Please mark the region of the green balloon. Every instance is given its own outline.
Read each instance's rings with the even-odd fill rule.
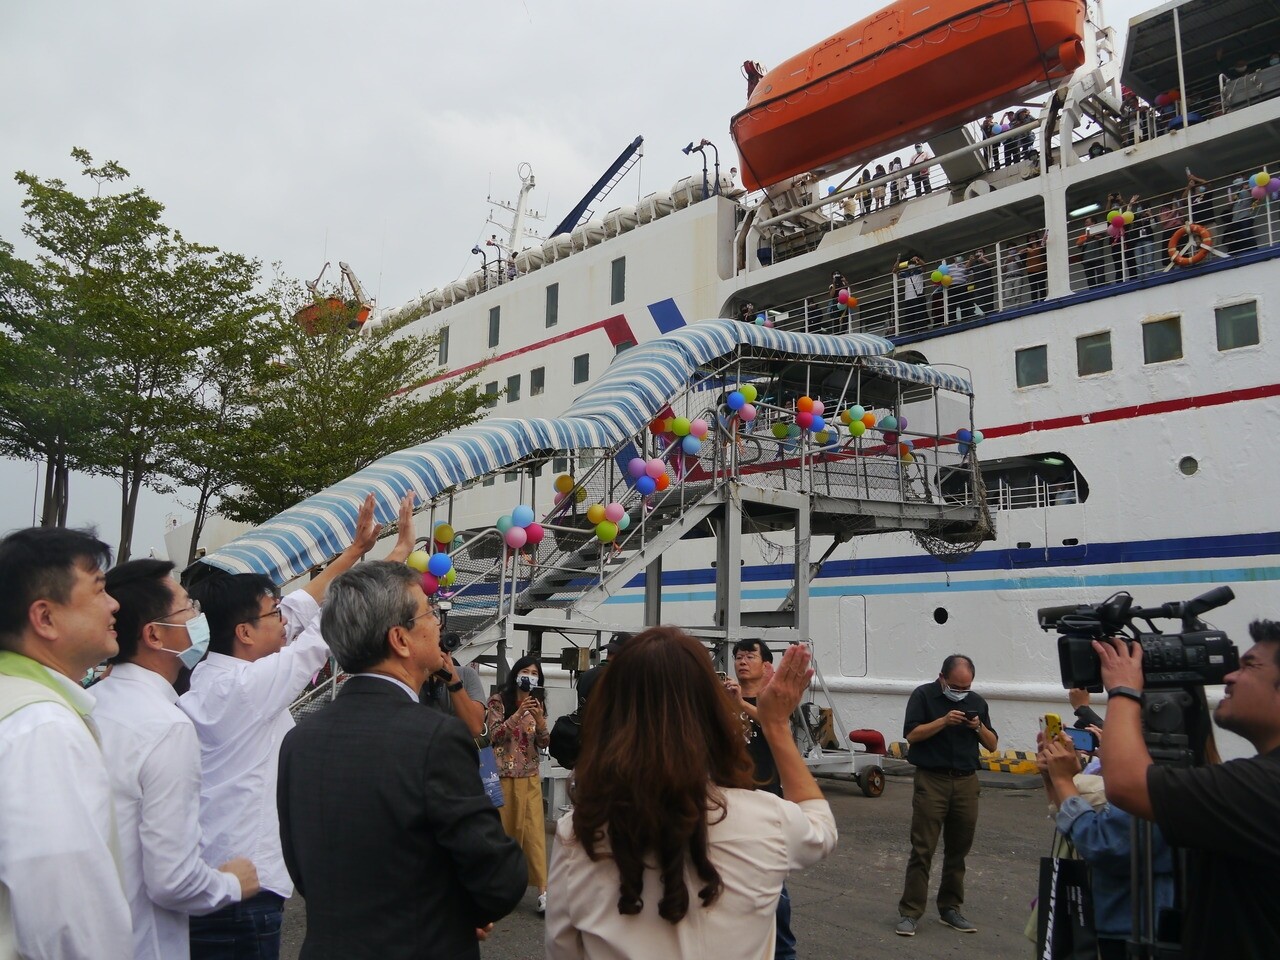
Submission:
[[[496,526],[498,530],[504,534],[514,525],[514,521],[510,515],[504,515],[497,520]]]
[[[598,539],[603,543],[609,543],[615,540],[618,534],[618,525],[611,521],[605,520],[596,525],[595,529],[595,533]]]
[[[772,427],[772,433],[775,438],[784,439],[788,436],[788,426],[784,423],[775,423]]]
[[[861,437],[867,429],[864,423],[859,419],[852,421],[849,426],[850,432],[853,437]]]

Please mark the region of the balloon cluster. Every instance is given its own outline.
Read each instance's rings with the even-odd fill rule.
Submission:
[[[709,424],[701,418],[693,419],[682,417],[667,417],[654,420],[649,427],[651,433],[663,441],[664,446],[678,443],[678,448],[681,453],[695,456],[700,450],[704,439],[709,430]]]
[[[630,517],[621,503],[613,502],[606,505],[598,503],[590,506],[586,512],[587,521],[594,525],[594,534],[601,543],[612,543],[621,531],[625,531],[630,525]]]
[[[958,451],[961,455],[967,454],[972,447],[975,447],[983,441],[984,437],[982,431],[978,430],[971,431],[963,428],[956,432],[957,447]]]
[[[758,396],[757,388],[752,384],[743,384],[726,393],[724,404],[734,415],[745,423],[749,423],[755,420],[757,413],[754,403]]]
[[[627,471],[638,493],[645,497],[667,489],[671,485],[665,462],[661,459],[657,458],[644,459],[636,456],[628,462]],[[588,520],[591,512],[589,507]]]
[[[425,550],[419,549],[411,552],[406,559],[406,565],[422,575],[422,590],[429,596],[435,595],[443,587],[451,586],[456,581],[456,571],[449,555],[441,549],[434,553],[429,553]],[[438,532],[441,525],[437,525]]]
[[[514,508],[510,514],[500,517],[495,525],[502,534],[506,546],[514,551],[529,546],[536,546],[543,540],[545,532],[542,526],[535,522],[535,515],[532,507],[522,504]],[[558,485],[562,478],[557,478]],[[563,491],[556,491],[563,496]]]
[[[950,272],[950,266],[943,262],[937,269],[931,272],[930,277],[931,281],[936,285],[946,287],[950,286],[953,281]]]
[[[857,307],[858,303],[856,296],[852,295],[848,289],[842,288],[837,293],[837,302],[840,307],[851,310]]]
[[[1132,223],[1135,218],[1133,211],[1113,209],[1107,214],[1108,232],[1113,239],[1120,239],[1124,234],[1126,227]]]
[[[810,431],[816,435],[826,430],[826,422],[823,416],[825,409],[824,404],[820,401],[807,396],[801,396],[796,402],[795,424],[802,430]]]
[[[768,328],[774,328],[774,321],[765,312],[761,312],[755,315],[754,321],[756,325]]]
[[[867,411],[860,405],[856,404],[840,412],[839,420],[849,429],[851,435],[856,438],[861,437],[869,429],[873,428],[878,424],[875,414]]]
[[[1249,177],[1250,195],[1256,200],[1264,200],[1268,194],[1274,196],[1280,195],[1280,178],[1273,178],[1265,169]]]
[[[570,474],[562,474],[556,478],[553,485],[555,490],[554,503],[558,506],[573,490],[575,502],[580,503],[584,502],[587,495],[584,489],[574,491],[575,481]]]
[[[1173,89],[1159,94],[1154,98],[1154,104],[1157,108],[1161,108],[1175,104],[1181,99],[1181,93],[1179,89]]]

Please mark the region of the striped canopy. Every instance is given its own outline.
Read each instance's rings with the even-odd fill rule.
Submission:
[[[859,358],[878,373],[968,394],[971,388],[963,379],[922,366],[888,359],[894,345],[884,338],[865,334],[839,336],[792,333],[731,320],[709,320],[685,327],[624,352],[558,419],[493,418],[382,458],[356,474],[289,509],[201,560],[231,573],[260,572],[282,584],[335,557],[352,541],[359,506],[371,491],[376,499],[375,517],[382,523],[395,521],[402,496],[413,490],[420,504],[429,503],[450,488],[466,484],[532,457],[574,450],[611,447],[636,434],[690,384],[701,367],[736,354],[814,359]]]

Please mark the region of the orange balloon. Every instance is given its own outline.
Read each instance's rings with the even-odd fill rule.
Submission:
[[[655,487],[657,491],[662,491],[667,489],[670,484],[670,478],[668,474],[664,473],[658,476],[655,481]]]
[[[866,412],[861,419],[866,428],[874,428],[876,423],[876,418],[873,412]]]
[[[858,299],[854,296],[850,295],[847,302],[847,306],[851,309],[856,308],[858,304]]]
[[[797,401],[796,406],[797,412],[811,412],[813,408],[814,403],[813,399],[807,396],[802,396]]]

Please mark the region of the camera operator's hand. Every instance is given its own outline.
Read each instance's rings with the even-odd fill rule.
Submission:
[[[951,710],[944,716],[945,726],[968,725],[968,721],[963,710]]]
[[[1142,648],[1140,644],[1132,643],[1121,637],[1114,637],[1104,641],[1095,640],[1092,645],[1099,658],[1104,689],[1109,690],[1119,686],[1131,688],[1138,691],[1143,690]]]
[[[1082,706],[1086,706],[1090,704],[1090,693],[1086,690],[1079,688],[1073,688],[1068,691],[1068,697],[1070,705],[1073,709],[1077,709]]]
[[[1043,744],[1038,760],[1042,755],[1050,777],[1059,787],[1070,782],[1080,771],[1080,764],[1073,745],[1069,739],[1063,736],[1054,738]]]
[[[976,715],[972,717],[965,716],[964,721],[965,725],[976,731],[980,728],[981,724],[980,717]]]
[[[446,651],[442,651],[442,667],[434,673],[441,681],[447,684],[451,684],[457,681],[457,671],[454,662],[450,653]]]

